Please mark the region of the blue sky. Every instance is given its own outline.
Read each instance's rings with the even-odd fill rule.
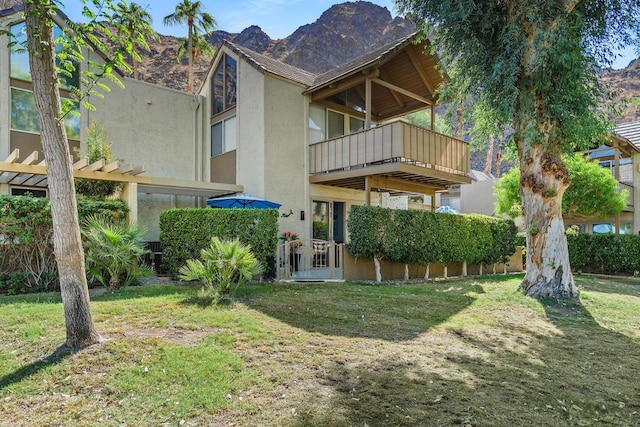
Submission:
[[[289,36],[300,26],[311,23],[318,19],[322,13],[334,4],[342,3],[342,1],[328,0],[226,0],[201,0],[204,5],[204,10],[214,16],[218,25],[218,29],[234,33],[239,32],[251,25],[258,25],[273,39],[279,39]],[[173,12],[178,0],[135,0],[141,6],[147,6],[154,19],[154,27],[158,33],[167,35],[186,36],[187,31],[186,27],[167,27],[162,24],[162,19]],[[62,9],[73,21],[81,21],[81,0],[60,0],[66,6]],[[625,68],[635,56],[634,48],[628,47],[614,63],[613,69]],[[394,17],[396,14],[393,0],[370,0],[371,2],[387,8]]]

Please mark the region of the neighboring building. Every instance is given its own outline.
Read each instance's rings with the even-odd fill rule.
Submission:
[[[178,206],[204,206],[205,197],[243,192],[281,203],[280,230],[295,232],[303,239],[320,239],[343,243],[347,237],[346,218],[351,204],[383,204],[386,196],[408,194],[430,200],[451,185],[470,183],[468,143],[409,124],[402,116],[429,107],[433,113],[437,100],[436,89],[444,80],[436,57],[428,53],[427,43],[411,35],[319,76],[315,75],[226,41],[221,44],[197,96],[125,78],[126,90],[114,89],[102,99],[93,100],[96,111],[81,110],[80,119],[71,122],[70,145],[79,147],[87,126],[95,119],[106,125],[114,154],[133,163],[146,165],[145,175],[105,171],[128,183],[127,200],[137,205],[137,217],[151,229],[148,239],[158,239],[157,218],[163,210]],[[46,179],[34,183],[31,165],[11,166],[20,162],[10,156],[18,148],[21,156],[41,148],[37,129],[17,119],[17,110],[30,109],[29,118],[34,112],[26,100],[31,82],[27,73],[16,74],[18,54],[7,49],[7,37],[0,37],[0,158],[10,160],[0,164],[0,193],[16,193],[30,188],[46,191]],[[0,27],[15,30],[21,16],[12,10],[0,13]],[[78,174],[91,177],[89,170]]]
[[[614,218],[596,219],[587,221],[568,218],[564,221],[568,225],[577,224],[581,231],[595,234],[612,233],[629,234],[638,234],[640,230],[640,209],[636,207],[640,198],[640,122],[618,124],[615,129],[614,134],[606,144],[593,150],[587,151],[588,155],[599,162],[601,166],[609,169],[612,175],[619,183],[619,188],[628,190],[629,195],[627,205],[623,212]]]

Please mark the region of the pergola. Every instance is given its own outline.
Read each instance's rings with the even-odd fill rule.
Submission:
[[[74,178],[79,178],[120,182],[124,184],[121,198],[128,206],[130,210],[130,218],[137,218],[137,192],[147,193],[180,195],[209,198],[215,196],[239,193],[244,192],[244,187],[240,185],[206,182],[183,180],[171,178],[143,176],[145,165],[137,166],[130,164],[121,164],[117,161],[107,164],[102,160],[90,164],[87,158],[82,158],[73,163]],[[20,161],[20,151],[16,148],[4,161],[0,162],[0,185],[21,185],[38,188],[47,188],[48,184],[46,161],[39,161],[39,155],[36,150]]]

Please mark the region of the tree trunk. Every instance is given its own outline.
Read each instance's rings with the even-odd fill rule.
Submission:
[[[495,167],[495,171],[494,176],[498,179],[501,175],[501,166],[503,154],[503,148],[504,134],[499,138],[498,143],[497,150]]]
[[[84,261],[84,254],[81,241],[70,152],[61,113],[61,107],[54,53],[54,44],[52,22],[48,9],[50,2],[46,0],[24,0],[24,6],[28,43],[29,58],[35,102],[38,114],[42,144],[46,160],[53,227],[53,243],[60,283],[66,328],[66,345],[75,348],[83,347],[100,341],[100,337],[94,328],[90,308]]]
[[[381,276],[380,261],[378,257],[376,256],[374,256],[374,260],[375,272],[376,282],[381,282],[382,279]]]
[[[520,188],[523,204],[527,237],[526,264],[526,274],[519,288],[527,295],[537,298],[574,299],[578,298],[578,290],[574,282],[570,267],[567,243],[562,216],[562,197],[569,184],[565,165],[562,161],[559,153],[546,152],[541,145],[535,145],[521,153],[520,161],[521,177]]]
[[[426,267],[424,279],[429,279],[430,267],[429,269],[430,265],[431,264],[427,264]]]
[[[193,93],[194,68],[194,60],[193,37],[193,29],[194,23],[192,18],[189,18],[188,23],[188,51],[189,56],[188,71],[188,87],[187,89],[188,93]]]
[[[404,267],[404,281],[408,281],[410,279],[409,272],[409,268],[408,264],[405,264]]]
[[[493,157],[495,141],[495,135],[491,135],[489,139],[488,147],[486,155],[484,173],[489,174],[491,174],[493,163]]]

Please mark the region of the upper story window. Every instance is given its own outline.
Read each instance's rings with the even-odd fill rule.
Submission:
[[[211,126],[211,157],[214,157],[236,149],[237,143],[236,117],[235,116],[228,117],[216,123]]]
[[[11,26],[12,42],[10,61],[10,75],[12,79],[17,79],[29,82],[32,81],[30,70],[28,52],[26,48],[26,25],[23,21]],[[79,87],[79,80],[78,67],[75,65],[75,70],[69,75],[61,71],[58,75],[60,83],[60,87],[64,89],[70,89]],[[54,40],[64,36],[59,26],[54,26]],[[60,52],[62,48],[61,43],[56,44],[56,53]],[[56,61],[58,66],[60,61],[58,56],[56,56]]]
[[[364,120],[358,117],[331,110],[317,104],[311,104],[309,110],[309,143],[311,144],[330,139],[342,136],[346,134],[357,132],[364,129]]]
[[[218,64],[212,80],[212,115],[216,115],[224,111],[236,106],[237,82],[237,63],[235,59],[225,54],[224,53]]]
[[[11,46],[10,61],[10,67],[11,87],[10,91],[11,101],[11,130],[33,133],[40,133],[32,86],[32,79],[30,69],[28,52],[26,48],[26,26],[24,21],[11,26],[12,41],[16,43]],[[72,111],[65,116],[64,120],[67,137],[76,140],[80,138],[80,108],[77,102],[73,101]],[[68,102],[71,95],[69,90],[79,85],[78,67],[71,75],[60,73],[59,78],[61,90],[61,97]],[[56,39],[64,35],[62,31],[57,25],[54,29],[54,35]],[[61,47],[58,43],[55,51],[60,52]]]

